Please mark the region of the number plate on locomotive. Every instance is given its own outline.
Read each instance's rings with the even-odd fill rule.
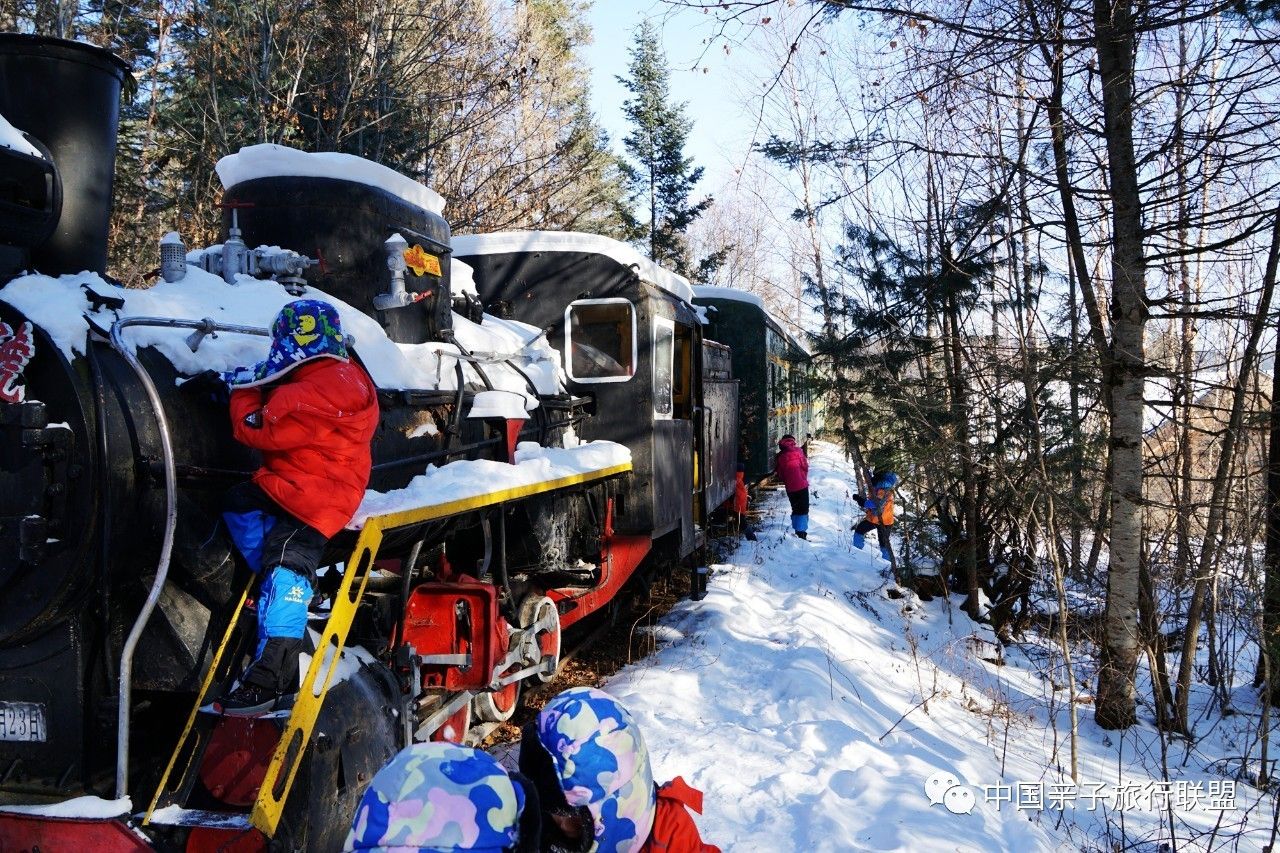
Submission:
[[[45,705],[40,703],[0,701],[0,741],[27,741],[46,742],[47,734],[45,725],[46,711]]]

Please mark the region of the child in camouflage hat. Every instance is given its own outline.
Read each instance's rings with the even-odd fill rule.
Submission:
[[[658,788],[654,783],[648,753],[638,726],[628,711],[610,695],[596,688],[580,687],[565,691],[549,702],[523,732],[519,762],[521,771],[534,782],[543,811],[543,849],[603,853],[720,853],[716,847],[704,844],[686,808],[701,812],[702,795],[679,778]]]
[[[401,751],[377,773],[364,794],[343,850],[347,853],[530,853],[538,850],[540,817],[536,794],[520,774],[510,774],[485,752],[453,743],[418,743]]]

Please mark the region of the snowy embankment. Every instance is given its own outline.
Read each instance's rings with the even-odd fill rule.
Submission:
[[[1167,752],[1167,776],[1161,770],[1160,739],[1147,714],[1129,732],[1104,732],[1094,724],[1089,697],[1093,669],[1078,666],[1076,698],[1081,738],[1078,780],[1071,781],[1067,693],[1057,654],[1036,639],[1004,650],[1005,665],[993,664],[994,635],[960,611],[961,595],[924,603],[906,589],[902,598],[872,543],[861,553],[851,547],[853,472],[830,445],[817,444],[812,462],[810,538],[806,543],[791,536],[784,494],[765,494],[758,542],[743,542],[725,565],[716,565],[706,600],[681,602],[656,631],[662,646],[655,655],[618,673],[606,686],[634,712],[643,727],[658,780],[681,775],[706,793],[703,836],[729,851],[873,850],[932,851],[1163,849],[1173,823],[1178,849],[1261,850],[1271,834],[1271,798],[1219,771],[1226,760],[1256,751],[1257,700],[1236,696],[1237,714],[1205,729],[1195,746],[1176,742]]]

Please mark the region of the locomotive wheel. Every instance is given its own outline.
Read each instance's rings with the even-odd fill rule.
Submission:
[[[473,701],[475,715],[483,722],[506,722],[512,717],[519,703],[521,681],[516,681],[497,691],[479,693]],[[518,670],[521,665],[515,665],[510,671]]]
[[[435,731],[429,735],[429,740],[437,742],[448,742],[460,744],[465,744],[467,734],[472,724],[472,710],[473,700],[466,703],[452,715]]]
[[[543,684],[553,680],[558,670],[561,654],[561,633],[559,613],[554,602],[546,596],[530,595],[521,602],[518,617],[520,627],[526,628],[541,620],[546,620],[550,626],[537,632],[535,637],[543,662],[549,658],[554,663],[549,672],[540,672],[533,677]]]

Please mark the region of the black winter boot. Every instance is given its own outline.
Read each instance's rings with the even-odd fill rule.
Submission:
[[[214,711],[232,716],[257,716],[289,706],[298,689],[299,669],[299,654],[303,647],[303,640],[290,638],[269,638],[261,654],[244,673],[239,686],[214,703]]]

